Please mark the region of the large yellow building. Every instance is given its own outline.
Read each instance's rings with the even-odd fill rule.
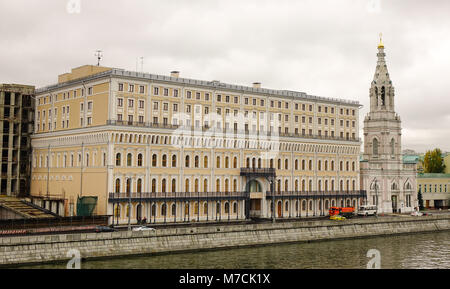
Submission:
[[[35,133],[32,143],[33,149],[31,192],[33,202],[63,215],[76,215],[77,197],[97,196],[96,214],[114,215],[114,223],[126,223],[131,210],[131,222],[144,218],[156,222],[242,219],[253,217],[293,217],[325,215],[331,205],[356,205],[364,200],[365,192],[359,190],[359,159],[358,116],[360,106],[359,102],[313,96],[300,92],[262,88],[260,82],[249,86],[231,85],[216,81],[206,81],[183,78],[175,70],[170,76],[156,75],[95,66],[82,66],[60,76],[57,84],[37,90]]]

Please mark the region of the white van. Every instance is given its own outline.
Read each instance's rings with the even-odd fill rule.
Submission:
[[[360,207],[358,211],[358,215],[367,216],[372,215],[376,215],[377,213],[377,206],[375,205],[364,205]]]

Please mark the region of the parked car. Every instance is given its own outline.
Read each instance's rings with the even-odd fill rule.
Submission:
[[[343,216],[339,215],[332,215],[331,217],[330,215],[330,220],[334,220],[339,221],[347,219]]]
[[[117,231],[117,230],[111,227],[105,226],[98,226],[95,228],[95,232],[99,233],[100,232],[113,232]]]
[[[155,231],[155,229],[150,227],[144,226],[141,226],[133,228],[133,231]]]

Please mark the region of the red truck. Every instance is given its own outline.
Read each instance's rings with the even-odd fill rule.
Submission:
[[[349,218],[353,217],[355,212],[355,208],[353,207],[331,207],[329,210],[329,215],[332,216],[336,215],[345,216],[343,217]]]

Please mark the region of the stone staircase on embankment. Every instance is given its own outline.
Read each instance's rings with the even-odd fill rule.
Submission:
[[[53,218],[56,216],[49,212],[36,206],[27,203],[20,199],[12,197],[0,196],[0,207],[8,210],[27,219],[32,218]]]

